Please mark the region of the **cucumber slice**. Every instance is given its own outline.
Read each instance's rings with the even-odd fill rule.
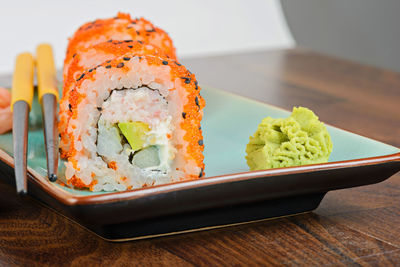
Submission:
[[[135,153],[133,157],[133,163],[140,168],[144,168],[155,167],[160,165],[159,150],[157,146],[150,146],[148,147],[143,149]]]

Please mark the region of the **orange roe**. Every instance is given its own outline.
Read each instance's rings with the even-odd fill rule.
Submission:
[[[117,163],[114,161],[110,161],[112,162],[108,163],[108,167],[112,169],[117,170]]]
[[[69,179],[67,183],[72,185],[78,188],[85,189],[83,188],[88,188],[93,191],[91,187],[93,187],[96,183],[97,185],[97,180],[93,180],[89,185],[84,184],[81,179],[74,175],[74,176]]]

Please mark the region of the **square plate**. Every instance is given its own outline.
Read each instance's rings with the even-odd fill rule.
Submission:
[[[333,140],[333,152],[328,163],[250,172],[245,160],[245,148],[251,135],[255,132],[262,118],[269,116],[276,118],[289,116],[290,112],[279,108],[215,89],[205,88],[202,92],[206,105],[202,127],[204,136],[205,150],[206,178],[123,192],[94,192],[75,190],[46,180],[46,165],[42,129],[38,126],[30,129],[28,159],[29,173],[28,190],[29,194],[55,210],[77,222],[107,240],[120,241],[158,236],[206,229],[290,215],[310,211],[317,208],[325,193],[332,190],[370,184],[383,181],[400,170],[400,150],[395,147],[330,126],[326,126]],[[0,169],[5,182],[14,185],[12,150],[12,134],[0,135]]]

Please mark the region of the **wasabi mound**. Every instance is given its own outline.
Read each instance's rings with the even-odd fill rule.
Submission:
[[[264,118],[258,128],[254,135],[250,137],[250,141],[246,148],[246,157],[247,163],[251,170],[260,170],[274,168],[303,165],[327,162],[332,151],[332,142],[329,134],[325,126],[311,110],[303,107],[294,108],[290,117],[283,119],[274,119],[270,117]]]

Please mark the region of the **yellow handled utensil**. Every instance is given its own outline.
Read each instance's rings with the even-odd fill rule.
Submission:
[[[48,176],[49,180],[53,182],[57,180],[58,158],[58,142],[57,119],[57,107],[58,93],[56,75],[56,70],[54,64],[53,54],[51,46],[48,44],[41,44],[37,47],[36,52],[37,76],[39,101],[41,102],[44,127],[44,134],[46,150],[47,164]]]
[[[13,111],[13,138],[14,156],[15,176],[17,193],[22,194],[27,194],[27,153],[28,131],[29,113],[33,98],[33,93],[34,89],[33,85],[34,63],[33,56],[29,53],[22,53],[17,56],[13,78],[12,87],[12,97],[11,108]]]
[[[49,44],[40,44],[36,50],[36,57],[37,73],[38,87],[39,101],[42,101],[43,95],[49,94],[54,95],[58,100],[58,93],[56,76],[56,72],[52,48]]]

